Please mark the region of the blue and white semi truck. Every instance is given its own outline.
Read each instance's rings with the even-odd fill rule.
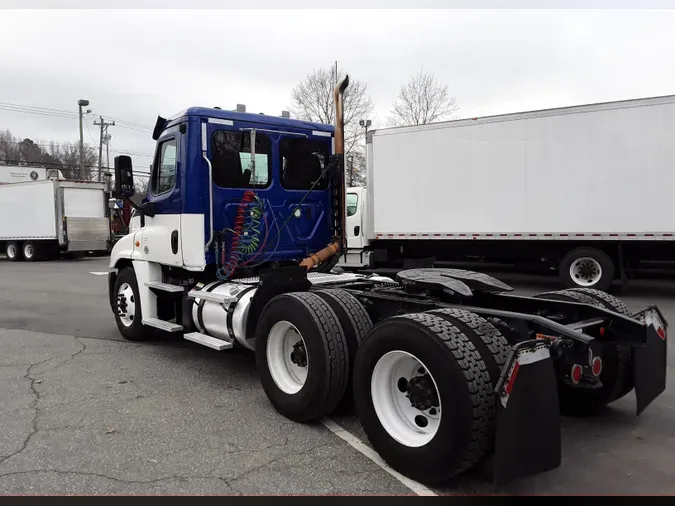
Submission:
[[[254,352],[261,383],[272,405],[282,415],[299,423],[319,418],[343,406],[353,406],[374,449],[396,470],[426,484],[447,479],[493,456],[496,483],[558,467],[561,459],[560,413],[587,415],[635,390],[638,414],[665,390],[667,321],[655,305],[633,314],[622,302],[606,293],[584,288],[545,293],[535,297],[515,296],[510,286],[482,273],[449,269],[416,269],[399,271],[395,279],[336,271],[335,266],[347,253],[342,96],[349,80],[345,77],[335,88],[336,126],[212,108],[190,108],[170,119],[158,118],[153,136],[157,144],[148,192],[137,210],[139,224],[115,244],[110,259],[109,296],[119,331],[127,340],[142,341],[154,330],[182,334],[184,338],[221,352],[237,346]],[[115,158],[115,197],[128,199],[135,193],[130,157]]]

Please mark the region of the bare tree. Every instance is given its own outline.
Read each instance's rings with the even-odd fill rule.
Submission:
[[[292,103],[290,109],[293,116],[304,120],[327,124],[333,124],[335,119],[334,102],[334,87],[337,81],[345,75],[345,71],[339,71],[336,77],[336,68],[318,69],[309,74],[293,89],[291,97]],[[373,110],[373,103],[367,91],[367,86],[364,82],[356,80],[350,78],[350,83],[344,94],[345,159],[345,164],[351,155],[356,168],[355,174],[365,174],[364,140],[364,129],[358,125],[360,119],[369,119]]]
[[[393,105],[390,120],[391,126],[407,126],[425,124],[446,119],[459,108],[454,96],[450,96],[447,85],[440,83],[435,75],[422,69],[418,74],[413,75],[407,83],[401,86],[398,96]]]

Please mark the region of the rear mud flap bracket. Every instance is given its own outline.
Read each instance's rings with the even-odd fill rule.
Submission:
[[[543,340],[532,340],[516,344],[509,360],[503,369],[501,377],[495,390],[497,397],[498,407],[493,475],[494,485],[499,486],[519,478],[557,468],[561,463],[561,435],[558,390],[553,361],[550,355],[550,342]]]

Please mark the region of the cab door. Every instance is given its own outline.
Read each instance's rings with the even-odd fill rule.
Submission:
[[[346,192],[346,221],[347,245],[348,249],[362,249],[364,244],[363,217],[362,209],[364,209],[363,202],[363,197],[365,193],[362,188],[348,188]]]
[[[145,215],[145,225],[141,230],[141,252],[146,260],[166,265],[179,266],[183,265],[182,247],[180,238],[181,222],[180,155],[181,134],[176,126],[166,130],[158,140],[154,163],[150,177],[145,205],[150,204],[154,213],[153,217]]]

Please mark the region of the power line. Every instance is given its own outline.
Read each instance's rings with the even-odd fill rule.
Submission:
[[[118,150],[110,149],[111,152],[119,153],[142,157],[154,158],[154,154],[133,152],[124,150]],[[54,146],[61,146],[72,145],[76,143],[68,143],[52,141],[51,140],[49,144],[45,143],[37,142],[33,141],[34,145],[38,146],[42,148],[51,148],[51,144],[54,144]],[[22,141],[3,141],[9,144],[18,145],[22,144]]]
[[[17,165],[23,163],[30,163],[30,167],[39,166],[52,166],[43,168],[49,168],[69,170],[74,170],[79,168],[79,164],[69,164],[58,162],[27,162],[23,160],[16,160],[0,159],[0,163],[6,163],[6,164],[13,163],[17,164]],[[134,170],[134,176],[138,175],[142,177],[148,177],[152,174],[149,173],[151,172],[139,171]],[[84,165],[85,168],[97,168],[97,165]],[[2,165],[0,164],[0,168],[7,167],[11,167],[8,165]]]
[[[70,119],[78,119],[78,114],[77,113],[70,111],[33,106],[29,106],[4,102],[0,102],[0,110],[6,110],[6,111],[41,115],[53,117],[60,117]],[[153,127],[134,122],[106,116],[107,117],[118,122],[120,127],[140,132],[153,132]]]

